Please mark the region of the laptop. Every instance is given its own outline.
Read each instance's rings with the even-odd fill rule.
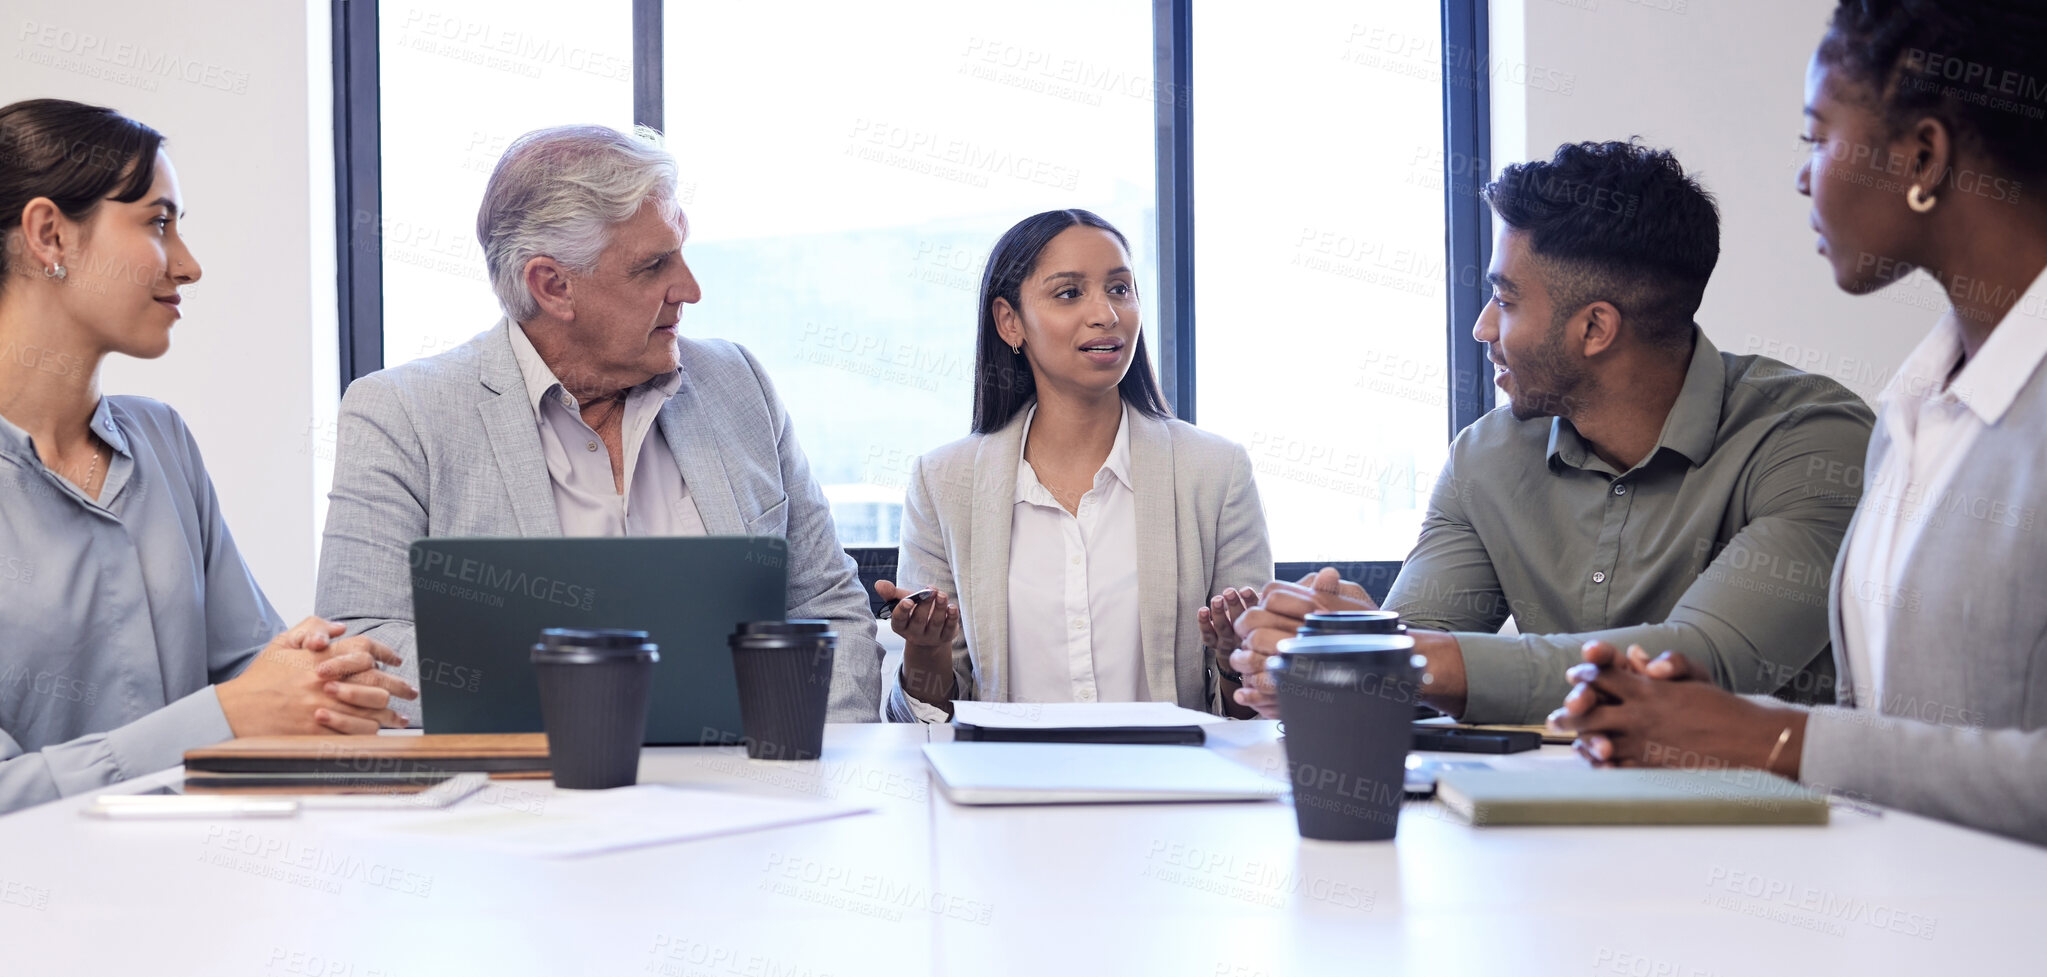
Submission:
[[[742,742],[736,683],[727,639],[740,621],[785,619],[787,608],[786,542],[779,537],[701,537],[543,538],[426,538],[412,544],[410,555],[422,718],[428,734],[542,732],[543,722],[530,652],[544,628],[623,628],[646,631],[658,647],[646,729],[646,745],[728,745]]]
[[[929,743],[922,748],[943,795],[957,805],[1070,804],[1271,800],[1287,795],[1287,781],[1271,779],[1205,748],[1195,746],[954,741]]]

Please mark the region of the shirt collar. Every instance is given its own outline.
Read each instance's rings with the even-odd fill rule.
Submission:
[[[109,398],[103,396],[99,400],[89,423],[93,433],[120,455],[132,457],[128,440]],[[0,416],[0,453],[23,459],[39,459],[30,436],[6,418]]]
[[[541,415],[542,400],[552,397],[562,406],[575,413],[574,398],[566,392],[553,372],[534,346],[521,325],[508,321],[511,345],[524,382],[528,400],[534,411],[536,421]],[[656,376],[635,390],[650,389],[659,393],[664,400],[679,390],[681,379],[679,370]]]
[[[1967,408],[1986,425],[1997,425],[2047,357],[2047,273],[2040,275],[1992,332],[1976,355],[1967,362],[1949,385],[1945,380],[1963,354],[1961,329],[1951,308],[1931,331],[1915,348],[1879,398],[1884,407],[1909,399],[1928,400],[1950,397]]]
[[[1694,346],[1682,386],[1668,414],[1657,444],[1643,460],[1644,464],[1666,448],[1685,457],[1695,467],[1706,462],[1716,447],[1725,395],[1726,367],[1718,350],[1699,328],[1693,327]],[[1596,457],[1572,424],[1562,417],[1553,418],[1547,457],[1552,472],[1561,464],[1573,468],[1583,468]]]
[[[1109,454],[1103,464],[1101,471],[1107,471],[1128,489],[1135,490],[1130,477],[1129,408],[1127,403],[1122,405],[1118,431]],[[1049,495],[1040,482],[1018,479],[1013,501],[1057,505],[1056,501],[1049,501]],[[1023,455],[1037,406],[1034,400],[1027,410],[1019,442],[1018,455],[1019,468],[1026,464]],[[1033,487],[1047,494],[1041,499],[1029,490]]]

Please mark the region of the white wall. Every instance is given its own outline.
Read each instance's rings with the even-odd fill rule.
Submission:
[[[315,547],[328,475],[313,448],[315,417],[332,417],[338,384],[335,321],[329,29],[327,0],[184,0],[168,7],[159,0],[9,0],[0,21],[0,103],[35,97],[60,97],[110,106],[165,132],[190,214],[184,229],[205,273],[201,282],[189,289],[170,353],[156,361],[111,360],[102,376],[105,392],[149,395],[175,405],[195,431],[240,549],[280,613],[293,620],[311,612]]]
[[[1938,315],[1937,296],[1924,280],[1902,283],[1874,296],[1854,298],[1837,291],[1808,224],[1808,201],[1792,188],[1800,160],[1804,69],[1834,6],[1833,0],[1492,0],[1493,166],[1550,155],[1560,142],[1641,137],[1651,145],[1667,148],[1717,197],[1722,217],[1722,255],[1698,318],[1708,335],[1723,351],[1767,354],[1839,380],[1870,400]]]

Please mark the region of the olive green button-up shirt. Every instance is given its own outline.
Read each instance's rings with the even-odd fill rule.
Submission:
[[[1484,416],[1456,437],[1416,544],[1384,603],[1415,627],[1457,632],[1467,676],[1466,722],[1539,722],[1560,704],[1569,687],[1564,675],[1589,639],[1681,652],[1725,689],[1832,701],[1827,605],[1830,572],[1861,491],[1860,471],[1874,418],[1866,403],[1835,381],[1763,357],[1722,354],[1699,332],[1685,379],[1655,448],[1629,471],[1616,471],[1596,455],[1566,419],[1517,421],[1505,406]],[[1520,634],[1497,633],[1510,614]]]

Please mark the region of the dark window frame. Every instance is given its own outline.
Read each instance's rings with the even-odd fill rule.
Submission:
[[[1447,219],[1446,246],[1449,434],[1452,438],[1495,405],[1484,345],[1471,338],[1470,329],[1489,293],[1484,277],[1491,253],[1491,214],[1478,194],[1482,174],[1490,173],[1490,59],[1486,0],[1441,0],[1445,145],[1443,184]],[[341,387],[383,367],[380,114],[377,0],[332,0],[333,27],[337,261]],[[1153,0],[1155,99],[1160,296],[1161,348],[1159,358],[1163,393],[1178,415],[1191,423],[1197,419],[1191,61],[1193,0]],[[632,0],[634,123],[665,130],[663,0]],[[1390,582],[1389,563],[1373,563],[1374,575]]]
[[[1490,175],[1490,58],[1487,7],[1483,0],[1443,0],[1442,62],[1445,136],[1443,185],[1447,218],[1446,255],[1450,429],[1451,439],[1494,407],[1494,385],[1485,346],[1472,337],[1471,329],[1491,292],[1486,279],[1492,244],[1491,214],[1479,191]]]
[[[383,368],[383,328],[380,218],[381,173],[378,0],[334,0],[332,7],[333,97],[336,192],[335,198],[340,390],[344,392],[355,379]]]

